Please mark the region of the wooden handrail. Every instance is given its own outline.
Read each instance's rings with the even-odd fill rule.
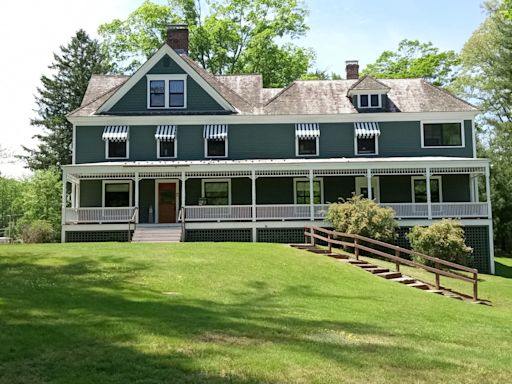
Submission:
[[[477,294],[478,274],[478,270],[431,256],[420,253],[398,246],[362,236],[361,235],[338,232],[315,226],[305,227],[304,235],[310,238],[311,243],[315,246],[315,239],[323,241],[327,243],[330,250],[333,245],[347,246],[354,249],[355,258],[359,260],[359,251],[363,250],[375,255],[383,257],[394,262],[398,272],[401,264],[425,270],[435,274],[436,283],[436,287],[440,289],[440,275],[473,284],[473,300],[478,300]],[[434,267],[430,266],[400,257],[401,253],[420,257],[434,262]],[[395,251],[393,255],[364,245],[360,242],[365,242]],[[472,277],[465,276],[454,271],[448,271],[440,268],[441,265],[449,268],[471,273]],[[337,239],[336,237],[353,239],[353,243]]]
[[[131,242],[132,238],[131,233],[131,225],[133,222],[134,226],[134,231],[136,228],[136,218],[138,210],[138,207],[134,207],[134,210],[132,215],[129,221],[128,222],[128,242]]]

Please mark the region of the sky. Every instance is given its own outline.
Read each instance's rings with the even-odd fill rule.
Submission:
[[[344,75],[345,60],[359,60],[361,69],[367,64],[374,62],[384,50],[395,50],[402,39],[415,39],[425,42],[430,41],[442,50],[460,51],[466,41],[485,18],[481,5],[482,0],[330,0],[305,0],[310,12],[307,22],[310,27],[307,36],[295,42],[299,45],[314,48],[317,56],[315,68]],[[42,74],[48,74],[54,51],[58,52],[59,46],[67,44],[78,29],[83,28],[92,36],[97,37],[97,26],[116,18],[124,19],[141,4],[144,0],[89,0],[85,1],[65,0],[18,0],[0,2],[0,44],[2,48],[0,59],[0,147],[12,155],[24,154],[21,145],[35,147],[37,142],[31,137],[41,131],[37,128],[30,126],[30,119],[36,117],[34,98]],[[19,177],[30,175],[21,162],[12,157],[7,159],[0,159],[0,174],[4,176]]]

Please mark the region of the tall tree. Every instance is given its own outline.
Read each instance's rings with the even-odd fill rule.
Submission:
[[[456,76],[458,66],[460,62],[458,55],[453,50],[445,51],[441,51],[430,42],[422,43],[417,40],[409,40],[405,39],[399,43],[397,51],[384,51],[374,63],[369,65],[364,69],[363,74],[367,74],[379,78],[424,78],[435,85],[442,86],[446,86],[450,84]]]
[[[190,30],[190,56],[213,74],[262,73],[265,86],[283,86],[305,74],[314,58],[312,50],[299,47],[291,43],[281,43],[282,40],[293,40],[305,35],[308,28],[305,22],[305,18],[308,12],[301,0],[212,0],[207,2],[207,12],[203,15],[202,0],[169,0],[164,6],[147,0],[124,20],[116,19],[99,27],[99,32],[116,65],[117,72],[130,72],[139,66],[141,62],[152,54],[164,43],[168,24],[173,23],[187,23]]]
[[[71,159],[72,126],[66,119],[66,114],[79,107],[86,90],[90,77],[94,74],[100,74],[107,73],[110,69],[107,58],[98,42],[90,38],[85,31],[79,30],[73,37],[68,45],[60,47],[60,54],[54,54],[54,61],[49,67],[52,73],[50,76],[42,75],[41,80],[42,85],[37,90],[36,100],[38,117],[32,120],[30,124],[42,128],[42,132],[34,137],[40,141],[36,149],[23,148],[27,153],[23,158],[31,170],[46,169],[52,166],[58,166],[70,163]]]

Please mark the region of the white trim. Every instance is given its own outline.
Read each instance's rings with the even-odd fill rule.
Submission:
[[[148,71],[162,59],[166,54],[179,66],[220,105],[225,109],[234,112],[236,112],[235,108],[230,104],[192,68],[168,45],[164,44],[161,48],[138,69],[113,95],[98,109],[97,113],[108,111],[140,80],[146,75]]]
[[[147,82],[147,109],[154,109],[158,110],[167,109],[187,109],[187,74],[164,74],[160,75],[152,74],[146,74]],[[184,105],[180,107],[173,107],[169,105],[170,101],[169,94],[170,89],[169,86],[169,80],[180,80],[184,82]],[[150,104],[150,81],[164,81],[164,107],[152,107]]]
[[[411,176],[411,199],[412,203],[416,203],[415,193],[414,186],[414,181],[417,180],[424,180],[428,179],[424,176]],[[442,176],[430,176],[430,181],[434,180],[438,180],[439,188],[439,196],[440,200],[439,203],[443,203],[442,184]],[[432,201],[431,201],[431,203],[437,203]]]
[[[208,183],[221,183],[223,182],[228,183],[228,205],[232,205],[232,196],[231,183],[231,179],[203,179],[205,178],[201,179],[201,197],[205,199],[205,184]]]
[[[364,188],[368,188],[368,181],[366,176],[360,176],[355,178],[355,191],[356,195],[362,195],[361,189]],[[379,176],[373,176],[372,179],[371,184],[372,182],[372,188],[374,192],[375,196],[372,195],[372,199],[376,201],[378,203],[380,203],[380,180]]]
[[[381,135],[374,135],[373,137],[375,141],[375,153],[358,153],[358,142],[359,136],[358,138],[354,131],[354,155],[357,156],[377,156],[379,153],[379,136]]]
[[[204,157],[207,159],[218,159],[227,158],[228,156],[228,140],[227,136],[224,140],[220,140],[204,139]],[[223,156],[208,156],[208,141],[224,141],[225,149],[225,155]]]
[[[355,93],[353,94],[357,96],[357,109],[367,109],[378,108],[382,108],[382,95],[387,93],[388,92],[384,92],[380,93],[376,91],[365,91],[362,93]],[[360,103],[361,96],[365,96],[364,95],[368,96],[368,106],[361,106],[361,101]],[[372,106],[371,103],[371,96],[373,95],[377,95],[378,97],[378,105],[376,106]]]
[[[430,149],[437,148],[441,149],[460,148],[465,148],[465,133],[464,120],[422,120],[420,124],[421,148],[424,149]],[[459,123],[461,128],[461,145],[431,146],[425,146],[424,141],[424,124],[443,124],[445,123],[449,124],[454,123]]]
[[[295,156],[298,157],[317,157],[320,155],[319,146],[319,137],[309,138],[302,138],[295,136]],[[316,142],[316,153],[314,154],[300,154],[299,151],[299,140],[315,140]]]
[[[154,222],[159,225],[159,201],[158,196],[159,188],[159,184],[163,183],[164,184],[175,184],[175,211],[176,209],[175,215],[176,219],[175,223],[178,223],[179,203],[179,199],[180,195],[179,188],[179,180],[175,179],[155,179],[155,188],[154,211]]]
[[[163,124],[186,125],[223,124],[253,124],[257,123],[274,124],[317,123],[366,122],[387,122],[410,121],[419,122],[423,120],[430,121],[472,120],[480,111],[472,111],[470,112],[408,112],[392,113],[388,112],[350,113],[323,115],[241,115],[234,114],[230,115],[189,115],[155,116],[130,116],[96,115],[76,117],[68,117],[69,121],[80,126],[119,125],[156,125]]]
[[[160,144],[161,140],[159,139],[156,140],[156,144],[157,146],[156,151],[157,155],[157,159],[163,159],[161,160],[170,159],[176,159],[177,157],[177,137],[176,137],[172,140],[174,143],[174,156],[171,157],[161,156],[160,151]],[[165,141],[168,142],[169,140]]]
[[[477,154],[476,139],[476,132],[475,123],[474,119],[471,120],[472,126],[471,124],[472,134],[472,138],[473,154],[473,158],[477,158]]]
[[[76,164],[76,124],[73,124],[72,131],[72,164]]]
[[[297,204],[297,182],[305,182],[309,183],[310,179],[308,178],[293,178],[293,188],[294,200],[294,204]],[[313,182],[319,181],[320,183],[320,198],[321,200],[319,204],[324,204],[324,188],[323,177],[314,177]],[[312,204],[318,204],[316,203],[312,202],[314,203]]]
[[[129,159],[129,138],[125,141],[118,141],[120,142],[124,142],[126,146],[126,156],[124,157],[110,157],[109,154],[109,142],[112,140],[104,140],[105,142],[105,159],[110,160]]]
[[[132,193],[133,185],[133,180],[129,179],[124,179],[126,180],[102,180],[102,208],[105,208],[105,189],[107,184],[128,184],[129,186],[129,204],[128,208],[133,206],[133,197]]]

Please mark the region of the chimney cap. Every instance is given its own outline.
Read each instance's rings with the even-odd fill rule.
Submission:
[[[359,60],[348,60],[344,63],[347,65],[357,65],[359,64],[358,61]]]
[[[188,29],[188,25],[186,24],[169,24],[168,27],[168,29],[174,30],[179,29]]]

